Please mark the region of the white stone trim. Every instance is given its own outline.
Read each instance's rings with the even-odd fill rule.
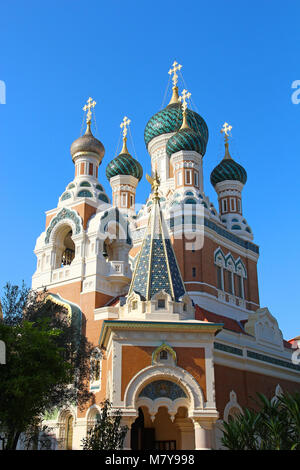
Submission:
[[[237,399],[237,395],[234,390],[232,390],[229,395],[230,399],[227,403],[224,409],[224,411],[223,418],[225,422],[228,422],[229,414],[230,416],[230,411],[235,408],[237,408],[242,415],[243,413],[243,411],[241,407],[238,403]]]
[[[131,380],[127,386],[124,396],[124,405],[128,408],[136,408],[139,393],[144,386],[151,382],[160,378],[167,380],[169,379],[180,385],[186,392],[190,401],[189,413],[196,410],[204,410],[204,399],[203,392],[199,385],[192,375],[185,370],[179,367],[167,367],[159,365],[155,365],[153,366],[148,366],[137,373]]]

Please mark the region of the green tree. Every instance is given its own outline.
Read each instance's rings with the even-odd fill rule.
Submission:
[[[93,426],[88,432],[86,438],[82,440],[83,444],[83,450],[119,450],[123,448],[124,441],[128,428],[129,427],[121,425],[122,414],[121,410],[112,410],[111,404],[108,399],[101,403],[102,408],[101,414],[96,425]]]
[[[47,299],[48,292],[36,292],[27,288],[24,284],[20,287],[9,284],[5,286],[2,300],[3,318],[0,322],[0,337],[6,344],[6,364],[0,366],[0,415],[1,431],[5,436],[6,449],[15,449],[21,433],[30,433],[41,425],[42,418],[47,413],[51,413],[54,409],[75,404],[81,408],[92,396],[89,390],[90,366],[90,358],[93,347],[78,328],[78,324],[72,322],[68,313],[64,307],[55,304]]]
[[[229,422],[223,422],[224,432],[222,442],[227,449],[234,450],[300,450],[300,393],[298,391],[293,395],[287,393],[280,395],[276,399],[271,401],[263,394],[258,394],[257,411],[253,409],[244,408],[243,412],[231,418]]]

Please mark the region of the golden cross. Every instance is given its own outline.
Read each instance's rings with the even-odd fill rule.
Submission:
[[[180,70],[182,67],[182,65],[178,64],[175,60],[171,68],[168,73],[170,75],[174,74],[173,75],[172,79],[173,83],[174,88],[177,84],[178,80],[178,76],[176,72]]]
[[[125,116],[123,119],[123,121],[120,125],[120,126],[123,130],[123,139],[126,138],[127,134],[127,127],[131,122],[132,121]]]
[[[182,108],[183,112],[186,112],[187,106],[187,102],[185,101],[191,97],[191,93],[184,89],[182,92],[181,97],[180,95],[179,99],[182,103]]]
[[[84,111],[87,111],[86,120],[86,121],[88,125],[91,121],[91,115],[92,117],[91,108],[95,108],[96,103],[90,96],[89,99],[88,98],[87,103],[83,108]]]
[[[221,132],[222,133],[224,133],[224,136],[225,142],[228,142],[229,132],[230,132],[232,128],[231,124],[230,126],[227,122],[225,122],[222,127]]]

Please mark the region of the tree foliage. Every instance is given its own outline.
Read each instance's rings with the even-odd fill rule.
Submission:
[[[37,425],[37,420],[41,421],[45,413],[51,413],[54,409],[73,404],[82,407],[92,396],[89,390],[90,358],[93,347],[86,339],[84,335],[79,334],[64,307],[55,304],[47,299],[48,292],[38,292],[26,288],[24,284],[20,287],[7,283],[2,300],[3,318],[0,322],[0,337],[6,344],[6,364],[0,367],[0,415],[1,431],[5,433],[6,441],[6,448],[15,448],[20,434],[25,433]]]
[[[300,393],[298,392],[293,395],[286,393],[279,396],[274,400],[269,400],[264,394],[258,394],[258,411],[244,407],[243,413],[236,414],[229,422],[223,422],[224,431],[222,441],[223,445],[228,449],[233,450],[300,450]]]
[[[82,440],[83,444],[83,450],[119,450],[123,448],[124,441],[128,428],[121,425],[122,414],[121,410],[112,410],[111,404],[108,399],[101,403],[102,408],[101,414],[96,425],[93,426],[88,432],[86,438]]]

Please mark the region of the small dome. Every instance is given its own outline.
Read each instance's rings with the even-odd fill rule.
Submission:
[[[88,122],[87,128],[85,134],[77,139],[72,143],[70,151],[73,159],[75,155],[79,152],[92,152],[98,155],[100,163],[104,156],[105,150],[103,144],[97,139],[93,135],[90,128],[90,124]]]
[[[120,154],[111,161],[107,166],[106,171],[106,175],[109,181],[113,177],[119,175],[130,175],[136,178],[140,181],[143,175],[143,171],[142,167],[139,162],[132,157],[128,152]],[[127,150],[126,146],[122,148],[122,152],[125,147],[125,151]]]
[[[174,135],[169,139],[167,143],[166,150],[167,154],[171,157],[171,155],[179,151],[183,150],[190,151],[194,151],[200,154],[204,155],[206,148],[206,143],[201,135],[192,128],[182,128]]]
[[[215,167],[211,174],[210,180],[213,186],[217,185],[216,184],[226,180],[234,180],[239,181],[243,184],[245,184],[247,180],[247,174],[245,169],[240,165],[232,159],[223,159],[220,164]]]
[[[213,186],[217,185],[216,184],[226,180],[240,181],[243,184],[245,184],[247,180],[247,173],[245,169],[239,164],[233,160],[229,153],[228,147],[228,143],[225,143],[225,155],[223,159],[214,169],[211,174],[210,179]]]
[[[180,103],[172,103],[156,114],[152,117],[151,117],[146,126],[144,133],[144,138],[147,148],[149,143],[155,137],[168,133],[177,132],[181,127],[183,119],[182,112],[182,108]],[[202,137],[204,149],[202,154],[204,156],[208,139],[208,128],[203,118],[197,113],[191,110],[187,110],[187,120],[189,127]]]

